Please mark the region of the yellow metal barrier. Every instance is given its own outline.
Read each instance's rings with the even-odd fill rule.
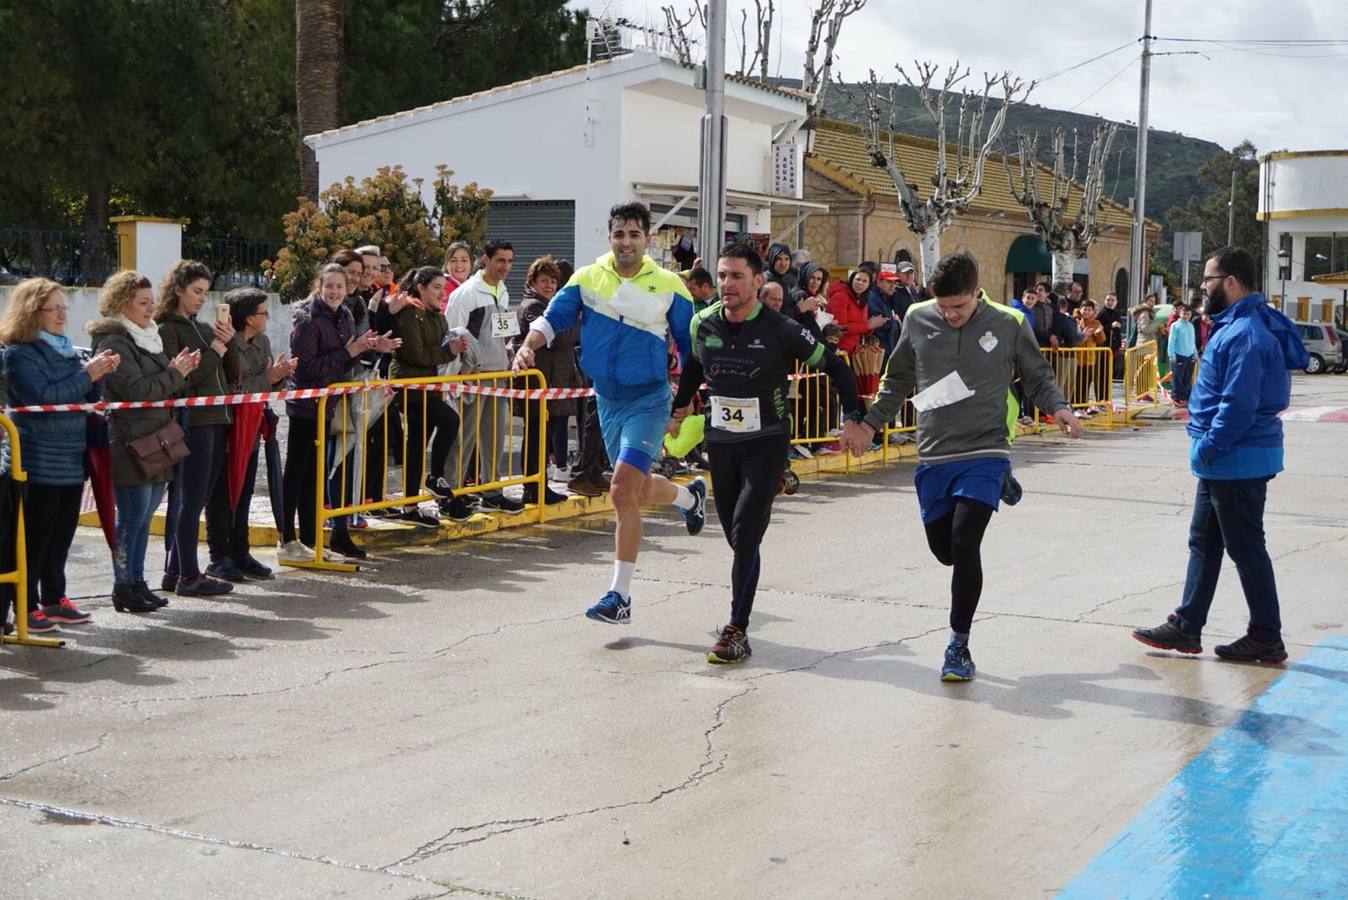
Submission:
[[[797,363],[794,377],[789,386],[789,395],[792,405],[792,431],[790,444],[803,448],[805,453],[818,452],[823,448],[814,445],[828,445],[838,441],[842,425],[842,413],[841,404],[824,371]],[[846,354],[839,352],[838,356],[846,362]],[[850,454],[845,454],[848,458],[848,470],[851,465]]]
[[[1125,421],[1129,419],[1142,407],[1156,407],[1159,403],[1159,371],[1157,365],[1157,342],[1147,341],[1126,349],[1124,356]]]
[[[316,446],[315,555],[312,560],[281,560],[281,565],[336,571],[357,571],[358,565],[329,559],[324,550],[324,524],[329,520],[398,507],[408,507],[439,498],[425,484],[426,479],[444,478],[459,496],[497,491],[507,487],[535,484],[537,495],[532,513],[543,523],[546,492],[546,401],[523,400],[465,392],[444,391],[440,386],[460,385],[493,389],[546,390],[545,378],[536,368],[516,375],[508,372],[340,383],[331,387],[361,387],[353,393],[318,398]],[[396,403],[403,416],[401,492],[391,497],[387,485],[388,465],[377,468],[382,483],[370,484],[363,455],[376,449],[386,463],[389,459],[389,409]],[[442,470],[434,471],[425,464],[435,426],[432,406],[439,399],[458,415],[458,429]],[[525,475],[526,442],[536,442],[537,472]],[[375,435],[370,435],[371,418],[379,422]],[[409,471],[416,474],[415,484],[409,478]],[[421,464],[407,465],[417,458]]]
[[[1076,347],[1072,348],[1042,348],[1041,353],[1053,369],[1056,382],[1064,398],[1079,415],[1084,411],[1087,424],[1096,427],[1113,428],[1115,424],[1113,401],[1114,385],[1112,350],[1104,347]],[[1036,419],[1045,414],[1037,408],[1034,413]]]
[[[10,452],[10,475],[16,486],[15,561],[15,570],[0,574],[0,584],[13,584],[15,597],[15,620],[16,634],[3,637],[4,642],[34,646],[57,647],[64,645],[64,640],[32,637],[28,633],[28,610],[25,518],[24,507],[25,500],[22,488],[28,478],[22,467],[21,450],[17,429],[9,417],[0,414],[0,423],[8,437]]]

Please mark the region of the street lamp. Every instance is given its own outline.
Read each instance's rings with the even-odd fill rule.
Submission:
[[[1280,248],[1276,255],[1278,256],[1280,273],[1282,285],[1280,297],[1280,311],[1285,311],[1286,307],[1286,283],[1289,273],[1291,252],[1285,248]]]

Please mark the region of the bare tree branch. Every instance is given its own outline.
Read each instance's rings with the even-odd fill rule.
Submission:
[[[835,50],[844,21],[865,7],[868,0],[817,0],[818,4],[812,12],[802,77],[802,90],[807,96],[807,117],[812,118],[823,114],[825,95],[831,81]],[[823,55],[820,62],[821,44]]]
[[[767,83],[772,31],[775,15],[775,0],[755,0],[757,29],[755,34],[756,46],[753,55],[743,73],[747,75],[758,69],[758,78],[762,83]],[[747,17],[747,10],[742,13]]]
[[[1055,128],[1052,133],[1052,157],[1051,186],[1047,200],[1041,194],[1038,179],[1041,165],[1038,159],[1039,135],[1022,132],[1017,134],[1019,180],[1013,176],[1009,160],[1004,159],[1011,193],[1026,210],[1032,224],[1053,257],[1054,265],[1053,280],[1056,289],[1070,282],[1076,260],[1086,253],[1099,234],[1098,213],[1103,207],[1104,168],[1118,127],[1114,123],[1100,122],[1095,127],[1087,160],[1084,184],[1077,182],[1079,143],[1077,132],[1073,131],[1071,149],[1067,147],[1066,131]],[[1074,197],[1080,196],[1072,216]]]
[[[688,28],[698,13],[697,7],[687,13],[685,17],[681,17],[673,5],[665,5],[660,7],[665,20],[670,40],[674,50],[682,64],[691,66],[693,62],[692,53],[692,42],[688,34]]]
[[[939,237],[957,214],[966,210],[981,191],[986,160],[1004,127],[1008,107],[1026,97],[1033,86],[1004,73],[997,75],[985,74],[982,92],[961,87],[971,73],[956,62],[937,80],[940,69],[935,63],[916,61],[911,74],[901,65],[895,67],[901,79],[917,92],[918,99],[935,128],[936,154],[931,194],[921,203],[890,153],[887,157],[880,146],[879,121],[881,98],[878,80],[872,71],[866,90],[869,127],[864,132],[872,164],[887,171],[896,187],[906,222],[920,240],[924,273],[929,275],[939,255]],[[951,137],[947,117],[952,92],[958,92],[957,118],[953,130],[953,161],[950,152]],[[993,88],[999,88],[1002,96],[990,118],[988,114]],[[890,95],[891,125],[893,120],[893,99]]]
[[[740,55],[739,66],[737,74],[741,76],[745,76],[749,67],[747,60],[748,39],[747,32],[747,23],[748,17],[746,9],[741,9],[741,17],[739,43]]]

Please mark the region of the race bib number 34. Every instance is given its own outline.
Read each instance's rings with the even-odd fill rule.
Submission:
[[[519,335],[519,325],[517,317],[511,313],[493,313],[492,318],[492,333],[494,337],[501,338],[513,337]]]
[[[761,418],[758,398],[736,398],[711,396],[712,424],[720,430],[737,433],[752,433],[762,429]]]

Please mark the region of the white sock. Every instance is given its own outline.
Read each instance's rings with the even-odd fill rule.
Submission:
[[[673,502],[675,506],[683,510],[692,510],[696,504],[696,500],[689,489],[683,485],[676,485],[677,494]]]
[[[630,586],[636,563],[615,560],[613,579],[610,590],[619,593],[625,601],[630,599]]]

